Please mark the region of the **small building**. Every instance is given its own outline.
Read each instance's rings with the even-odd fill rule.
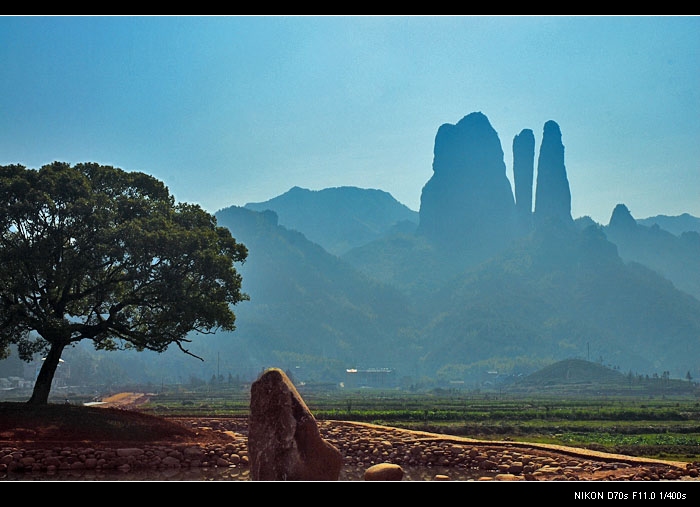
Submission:
[[[389,368],[373,368],[363,369],[351,368],[346,370],[346,379],[344,383],[345,387],[350,388],[368,387],[369,388],[381,388],[396,387],[396,375],[394,370]]]

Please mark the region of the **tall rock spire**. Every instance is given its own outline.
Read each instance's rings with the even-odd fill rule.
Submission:
[[[532,220],[533,187],[534,173],[535,140],[533,131],[530,129],[523,129],[513,140],[513,169],[515,198],[515,202],[518,224],[520,230],[529,230]]]
[[[498,136],[485,115],[480,112],[474,112],[464,117],[456,124],[443,124],[437,131],[434,147],[433,174],[422,190],[418,232],[432,241],[451,249],[454,254],[470,261],[482,260],[504,247],[514,237],[515,203],[510,183],[507,177],[503,151]]]
[[[536,195],[534,216],[537,222],[558,219],[565,223],[571,222],[571,194],[564,161],[564,147],[561,140],[561,132],[557,122],[550,120],[545,123],[538,161]]]

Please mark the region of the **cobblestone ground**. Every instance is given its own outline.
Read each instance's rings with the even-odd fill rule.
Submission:
[[[318,421],[321,435],[340,450],[346,460],[341,480],[362,480],[363,471],[377,463],[394,463],[405,469],[404,480],[545,481],[681,481],[698,480],[698,464],[644,459],[558,446],[549,446],[510,442],[487,442],[464,438],[365,424],[334,421]],[[0,442],[0,480],[42,480],[67,476],[82,480],[133,479],[152,480],[248,480],[247,422],[246,418],[177,418],[178,423],[197,431],[202,441],[167,443],[80,443]]]

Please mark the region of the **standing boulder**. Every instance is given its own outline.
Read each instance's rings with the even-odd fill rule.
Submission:
[[[316,420],[286,374],[279,368],[269,368],[251,386],[248,444],[251,480],[262,481],[305,480],[311,481],[338,480],[343,462],[342,456],[339,450],[321,437]]]

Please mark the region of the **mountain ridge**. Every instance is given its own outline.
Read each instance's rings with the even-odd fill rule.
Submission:
[[[658,226],[640,225],[625,208],[616,208],[607,227],[584,216],[572,221],[561,131],[555,123],[547,122],[551,155],[537,158],[539,164],[549,164],[557,183],[550,186],[547,205],[538,217],[529,191],[535,156],[529,141],[518,156],[522,162],[515,191],[522,203],[503,195],[503,154],[497,134],[481,113],[458,125],[445,124],[436,138],[434,177],[425,188],[420,211],[412,211],[382,190],[341,187],[312,191],[298,187],[265,202],[225,208],[215,213],[216,221],[249,249],[249,257],[240,268],[244,290],[252,298],[236,306],[236,331],[194,338],[189,348],[204,362],[194,361],[175,350],[158,355],[143,352],[101,356],[101,369],[116,378],[135,378],[148,382],[183,382],[226,374],[252,379],[265,367],[276,366],[292,372],[297,381],[342,384],[350,368],[385,368],[395,373],[392,387],[446,385],[453,380],[476,386],[484,371],[495,369],[508,374],[528,374],[562,359],[592,356],[625,372],[650,374],[665,371],[678,378],[700,378],[700,367],[695,352],[700,349],[700,302],[692,287],[680,288],[700,273],[694,264],[696,231],[686,231],[677,237]],[[655,267],[644,252],[653,251],[655,238],[667,238],[668,244]],[[479,201],[490,201],[488,210],[464,205],[466,196],[481,194]],[[690,258],[680,261],[669,252],[678,252],[676,240],[688,243]],[[66,361],[79,363],[87,352],[78,348],[66,352]],[[440,201],[439,188],[450,188],[451,198]],[[491,231],[487,226],[503,219],[508,223]],[[481,185],[481,176],[496,183]],[[676,270],[667,269],[671,258]]]
[[[340,255],[353,248],[379,238],[396,230],[412,231],[418,223],[418,213],[396,200],[390,193],[376,189],[362,189],[350,186],[325,188],[320,190],[311,190],[295,186],[284,193],[263,202],[255,203],[248,203],[243,207],[256,211],[274,210],[277,215],[280,224],[291,229],[302,230],[307,238],[321,245],[330,253]]]
[[[481,237],[465,233],[457,244],[447,236],[421,234],[430,226],[423,222],[426,202],[432,207],[430,222],[453,220],[460,212],[457,196],[451,209],[437,199],[421,200],[418,231],[384,235],[349,250],[340,256],[363,275],[398,289],[413,301],[427,300],[419,305],[417,320],[425,323],[415,331],[421,337],[410,342],[416,353],[413,370],[440,378],[469,375],[490,361],[526,366],[559,359],[568,353],[581,355],[591,343],[606,360],[620,362],[631,369],[650,370],[661,368],[664,361],[678,363],[673,371],[681,376],[687,367],[695,372],[697,365],[690,364],[683,354],[670,352],[680,347],[694,347],[698,345],[695,335],[700,325],[691,315],[700,310],[697,298],[680,291],[653,266],[646,266],[633,256],[620,256],[627,251],[608,239],[609,230],[596,222],[573,221],[569,212],[570,201],[560,130],[555,122],[547,122],[545,129],[550,131],[551,161],[542,153],[537,162],[551,164],[564,190],[550,189],[551,210],[532,222],[520,220],[521,230],[511,236],[506,233],[510,247],[494,247],[490,255],[469,256],[470,240]],[[464,130],[479,138],[479,128],[488,130],[491,141],[471,143],[467,155],[477,165],[491,159],[494,171],[500,174],[502,153],[494,139],[494,132],[484,114],[467,115],[457,126],[442,125],[436,137],[434,170],[448,177],[437,186],[457,192],[460,186],[480,185],[472,172],[469,177],[459,174],[464,149],[449,143],[464,142]],[[511,316],[501,312],[504,294],[512,294]],[[555,317],[547,319],[533,300],[551,311]],[[548,354],[539,354],[535,351],[538,342],[547,344]],[[490,156],[472,153],[481,149],[496,149]],[[475,121],[460,132],[459,127],[470,117]],[[643,305],[647,308],[637,316],[635,304]],[[589,313],[585,315],[572,309],[578,305]],[[530,302],[529,313],[518,308]],[[605,317],[602,323],[595,320],[596,313]],[[676,325],[669,319],[672,314],[681,324]],[[633,341],[641,335],[643,347]],[[516,204],[508,200],[504,203],[509,209]],[[450,173],[460,179],[449,183]],[[510,257],[502,257],[500,252],[511,252]],[[348,220],[338,218],[337,225]],[[691,331],[677,331],[679,326]]]

